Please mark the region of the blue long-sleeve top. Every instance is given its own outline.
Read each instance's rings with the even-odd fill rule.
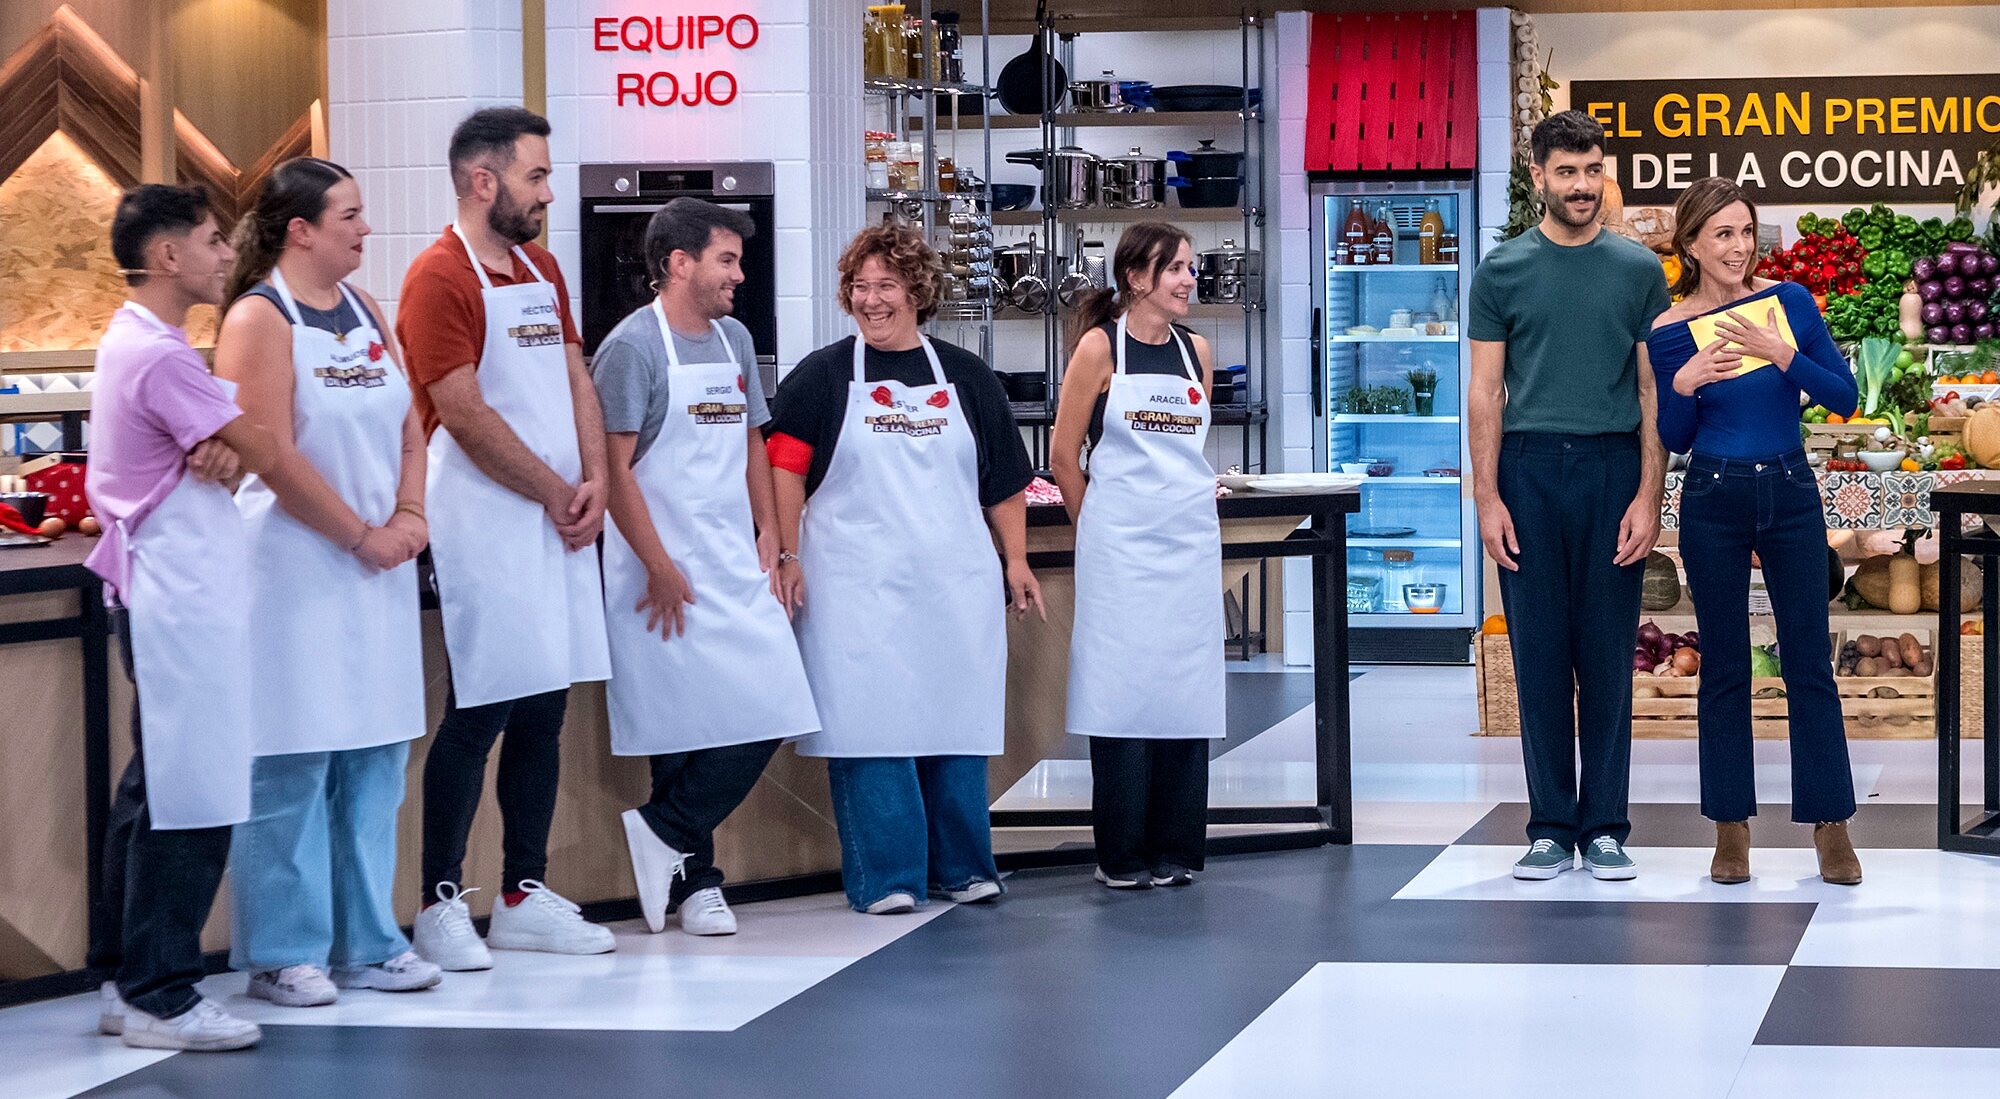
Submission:
[[[1647,340],[1649,359],[1657,380],[1659,434],[1666,449],[1673,453],[1695,452],[1720,458],[1761,459],[1789,453],[1799,448],[1800,391],[1835,414],[1853,415],[1859,392],[1851,367],[1836,346],[1810,292],[1798,284],[1784,282],[1728,304],[1715,312],[1736,311],[1757,324],[1764,320],[1755,303],[1774,296],[1782,303],[1798,349],[1787,369],[1769,366],[1704,386],[1689,398],[1673,389],[1674,374],[1699,350],[1685,320],[1654,328]]]

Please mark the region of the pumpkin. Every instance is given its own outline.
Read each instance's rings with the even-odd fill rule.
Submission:
[[[1679,281],[1682,273],[1682,263],[1676,255],[1664,255],[1660,259],[1667,285],[1671,288]]]
[[[1647,555],[1642,584],[1642,610],[1649,612],[1658,612],[1667,610],[1677,605],[1681,598],[1681,586],[1677,571],[1671,558],[1657,551],[1652,551]]]
[[[1981,404],[1969,414],[1961,431],[1961,446],[1969,458],[1985,469],[2000,468],[2000,407]]]
[[[1981,569],[1974,561],[1968,559],[1961,562],[1961,575],[1959,608],[1960,614],[1979,609],[1982,597]],[[1921,576],[1920,581],[1922,608],[1929,611],[1938,611],[1941,605],[1941,568],[1937,562],[1921,565]]]
[[[1482,625],[1481,632],[1487,635],[1507,635],[1507,624],[1504,615],[1492,615],[1485,619]]]

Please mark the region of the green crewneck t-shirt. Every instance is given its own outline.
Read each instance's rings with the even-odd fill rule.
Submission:
[[[1637,352],[1656,318],[1670,307],[1663,269],[1652,251],[1637,242],[1602,229],[1586,244],[1565,247],[1549,240],[1537,227],[1494,247],[1475,270],[1470,292],[1469,339],[1506,343],[1503,431],[1574,435],[1629,433],[1639,428]]]

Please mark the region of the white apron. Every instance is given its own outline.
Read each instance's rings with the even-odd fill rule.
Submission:
[[[800,647],[823,729],[797,743],[800,755],[825,757],[898,757],[1001,754],[1004,746],[1007,598],[1002,569],[979,503],[977,448],[963,405],[927,337],[922,341],[935,384],[915,387],[865,381],[865,341],[856,336],[843,427],[827,473],[806,506],[800,548],[806,607],[796,616]]]
[[[255,754],[260,756],[359,749],[413,739],[426,732],[416,564],[412,561],[387,571],[376,570],[287,513],[262,478],[248,477],[236,497],[249,545]],[[386,523],[396,507],[405,422],[411,405],[410,390],[368,312],[344,285],[339,289],[359,320],[356,329],[341,336],[306,325],[280,271],[269,276],[291,324],[295,445],[347,505],[370,524]]]
[[[605,611],[613,671],[608,693],[612,751],[616,756],[673,753],[802,735],[820,727],[791,625],[759,565],[746,479],[749,427],[742,369],[733,361],[681,364],[663,308],[656,298],[653,306],[668,355],[670,407],[657,438],[632,469],[663,547],[692,587],[696,601],[685,608],[685,634],[669,637],[646,625],[646,614],[633,610],[647,590],[647,570],[615,523],[607,524],[604,549]],[[728,341],[718,323],[714,329],[726,352]]]
[[[426,509],[455,702],[461,708],[527,697],[610,676],[598,558],[591,548],[570,552],[541,506],[486,477],[442,426],[430,442]],[[526,447],[572,485],[581,479],[581,464],[555,288],[518,247],[513,252],[531,274],[530,282],[495,288],[467,241],[467,257],[482,287],[485,335],[475,376],[484,401],[505,420]]]
[[[140,717],[149,818],[156,831],[236,825],[250,816],[251,718],[248,557],[240,516],[227,488],[183,472],[177,484],[148,512],[118,526],[115,539],[126,556],[126,586],[120,594],[127,611]],[[233,398],[237,386],[224,379],[214,380]]]
[[[1074,735],[1144,738],[1219,738],[1225,735],[1224,635],[1219,521],[1215,501],[1215,477],[1202,449],[1211,418],[1200,375],[1181,335],[1170,333],[1188,376],[1126,373],[1126,320],[1119,318],[1114,338],[1116,367],[1108,388],[1101,440],[1090,452],[1088,488],[1080,511],[1075,542],[1075,617],[1070,651],[1067,728]]]

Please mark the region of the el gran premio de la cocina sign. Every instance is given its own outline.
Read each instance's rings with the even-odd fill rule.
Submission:
[[[1625,202],[1637,205],[1670,205],[1692,181],[1714,174],[1735,180],[1762,202],[1788,204],[1946,201],[1961,185],[1975,154],[2000,136],[2000,74],[1790,78],[1573,81],[1570,104],[1602,122]]]

